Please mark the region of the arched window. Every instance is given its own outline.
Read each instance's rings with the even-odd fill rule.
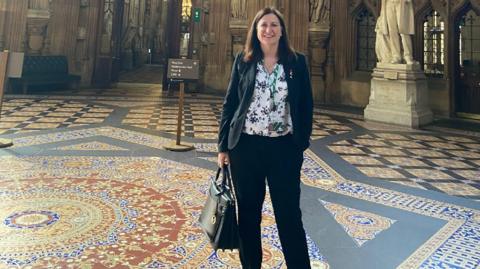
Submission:
[[[460,34],[459,45],[460,49],[459,52],[460,62],[460,66],[464,67],[472,65],[480,64],[480,16],[477,16],[473,10],[471,10],[463,16],[460,22],[459,28]]]
[[[445,44],[444,34],[445,28],[444,22],[440,15],[437,11],[433,10],[425,17],[423,26],[424,48],[423,58],[424,70],[426,74],[430,76],[434,76],[443,77],[444,71],[444,61],[445,56],[444,52]]]
[[[480,77],[480,15],[471,8],[458,22],[457,28],[458,38],[459,58],[457,73],[458,77],[456,95],[456,105],[457,115],[462,116],[471,117],[470,114],[480,114],[480,89],[479,85]]]
[[[376,36],[375,29],[376,19],[366,8],[357,14],[355,22],[356,22],[356,38],[357,42],[356,51],[356,70],[363,71],[367,71],[371,72],[375,66],[377,61],[375,50],[375,42]]]

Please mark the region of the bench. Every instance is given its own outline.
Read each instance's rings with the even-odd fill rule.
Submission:
[[[22,89],[24,94],[26,94],[29,86],[54,85],[64,85],[75,88],[78,87],[81,77],[77,75],[72,75],[68,73],[68,61],[66,56],[25,56],[23,66],[21,78],[11,78],[10,85],[15,89]]]

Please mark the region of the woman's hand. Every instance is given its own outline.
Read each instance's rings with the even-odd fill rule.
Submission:
[[[220,168],[222,168],[230,163],[229,158],[229,156],[227,152],[221,152],[217,154],[219,155],[218,156],[217,163]]]

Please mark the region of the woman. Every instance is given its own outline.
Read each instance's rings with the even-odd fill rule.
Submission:
[[[290,46],[283,18],[279,11],[273,8],[264,8],[258,12],[249,30],[244,51],[237,56],[234,62],[230,81],[225,98],[220,126],[218,163],[220,167],[230,164],[237,199],[240,240],[240,257],[243,268],[260,268],[262,260],[261,235],[261,217],[266,188],[265,179],[267,180],[281,243],[287,266],[294,269],[310,268],[310,264],[300,208],[300,171],[303,160],[303,151],[308,148],[312,125],[312,116],[313,106],[310,79],[304,55],[295,52]]]

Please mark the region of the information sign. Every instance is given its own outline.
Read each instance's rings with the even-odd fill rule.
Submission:
[[[195,80],[199,79],[199,61],[190,59],[169,59],[168,63],[168,67],[167,78],[174,82],[180,82],[188,80]]]

